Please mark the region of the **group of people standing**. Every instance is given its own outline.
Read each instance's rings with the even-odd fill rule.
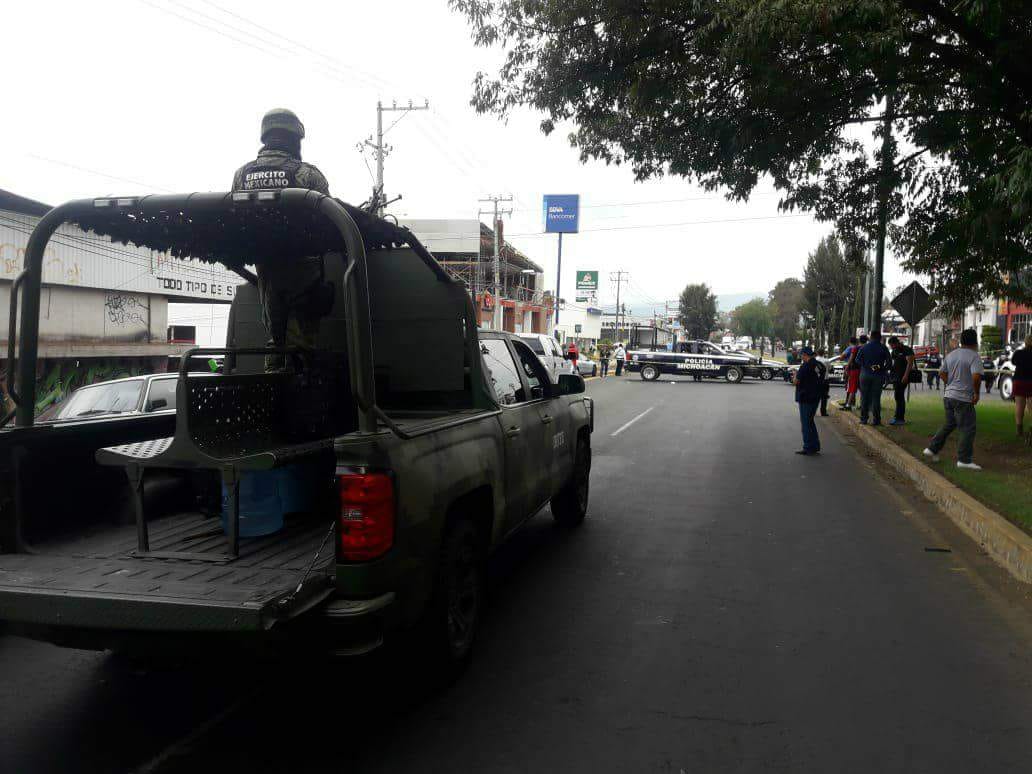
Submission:
[[[840,408],[847,411],[853,410],[860,394],[860,425],[881,425],[881,395],[886,383],[892,384],[895,403],[895,413],[889,425],[906,425],[907,391],[910,385],[922,382],[921,371],[916,364],[914,351],[896,336],[889,337],[887,347],[882,343],[880,330],[853,339],[843,355],[845,361],[846,397]],[[979,401],[985,374],[976,331],[968,329],[961,333],[959,346],[940,361],[937,354],[929,358],[929,387],[943,380],[945,421],[923,451],[924,455],[936,461],[947,439],[955,430],[959,432],[957,468],[977,471],[982,468],[973,461],[974,440],[977,425],[975,408]],[[820,440],[814,419],[827,392],[827,368],[809,346],[799,351],[803,362],[794,379],[802,429],[803,447],[796,454],[811,455],[820,454]],[[1032,335],[1023,348],[1013,354],[1017,433],[1032,444],[1032,432],[1025,434],[1024,415],[1032,393]]]
[[[598,352],[599,360],[599,374],[600,378],[605,378],[608,374],[610,358],[615,359],[615,375],[619,377],[622,373],[626,357],[626,350],[622,343],[618,342],[611,350],[608,345],[601,345]]]

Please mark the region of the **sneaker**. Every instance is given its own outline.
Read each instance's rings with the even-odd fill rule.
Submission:
[[[890,420],[889,424],[895,426],[903,425],[907,424],[905,420],[895,419]]]
[[[925,448],[922,453],[926,457],[930,458],[934,462],[939,462],[940,460],[939,456],[930,449],[929,448]]]
[[[868,420],[864,419],[860,419],[859,422],[859,424],[863,425],[867,425],[868,424]]]
[[[882,423],[879,421],[875,421],[870,423],[871,426],[881,426]]]
[[[982,467],[977,464],[972,462],[966,463],[958,461],[956,464],[957,468],[975,471],[981,471]]]

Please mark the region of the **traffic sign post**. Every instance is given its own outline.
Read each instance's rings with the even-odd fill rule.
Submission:
[[[579,194],[570,195],[545,195],[543,199],[543,208],[545,233],[558,233],[557,273],[555,303],[555,313],[554,324],[558,325],[560,307],[562,240],[563,233],[577,233],[579,225]]]

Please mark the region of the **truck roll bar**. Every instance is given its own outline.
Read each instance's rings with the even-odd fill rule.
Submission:
[[[185,257],[191,255],[210,262],[220,262],[236,272],[241,256],[226,253],[231,241],[220,240],[219,234],[235,228],[252,228],[254,221],[246,217],[247,212],[270,210],[287,214],[300,211],[318,215],[297,236],[314,255],[343,249],[348,264],[343,278],[350,382],[358,407],[359,430],[375,433],[377,424],[366,244],[378,247],[407,243],[442,281],[455,282],[408,231],[371,216],[317,191],[290,188],[279,191],[189,194],[73,200],[50,210],[35,227],[27,243],[24,267],[12,287],[8,351],[8,391],[16,405],[15,417],[17,428],[34,425],[41,283],[44,254],[50,239],[61,225],[70,222],[119,242],[129,242]],[[14,341],[18,318],[18,346],[16,367]],[[21,310],[16,304],[21,290]],[[355,220],[362,220],[365,233]]]

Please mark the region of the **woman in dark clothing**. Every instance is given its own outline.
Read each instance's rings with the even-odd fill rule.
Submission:
[[[1032,398],[1032,334],[1025,339],[1024,348],[1013,353],[1011,361],[1015,368],[1013,380],[1013,393],[1015,400],[1015,405],[1017,432],[1019,436],[1024,436],[1027,444],[1032,445],[1032,431],[1025,435],[1023,421],[1026,408],[1030,403],[1029,398]]]

